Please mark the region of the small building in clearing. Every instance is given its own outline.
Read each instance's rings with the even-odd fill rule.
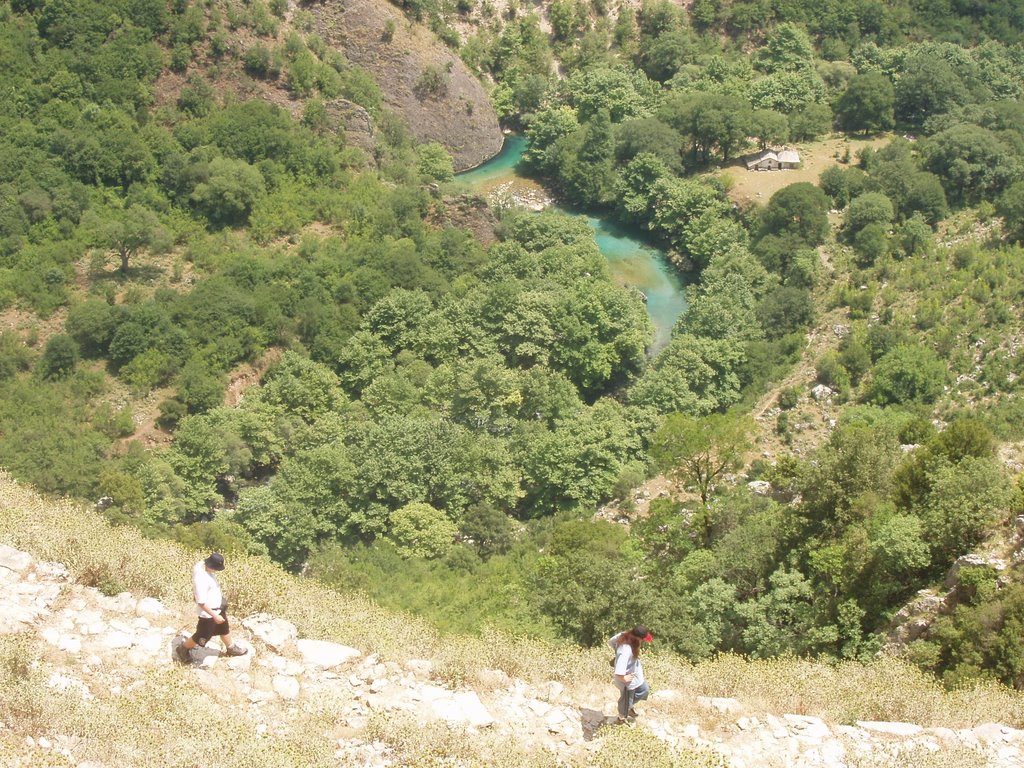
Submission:
[[[748,170],[775,170],[794,169],[800,166],[800,160],[798,151],[787,148],[779,150],[766,149],[745,158],[745,163]]]

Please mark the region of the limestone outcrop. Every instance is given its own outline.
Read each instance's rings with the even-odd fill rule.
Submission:
[[[456,171],[472,168],[499,153],[504,139],[495,110],[481,81],[473,75],[455,52],[448,48],[423,25],[410,23],[399,9],[384,0],[347,0],[347,2],[314,2],[305,6],[315,20],[316,32],[330,45],[344,52],[346,58],[369,72],[380,87],[386,106],[402,117],[419,142],[439,142],[452,154]]]

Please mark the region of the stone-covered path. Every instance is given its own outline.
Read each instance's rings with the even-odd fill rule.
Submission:
[[[233,620],[233,636],[251,652],[235,659],[220,656],[218,642],[193,650],[193,665],[184,667],[173,660],[173,649],[192,628],[192,616],[172,611],[152,597],[127,593],[111,596],[74,582],[63,565],[36,561],[28,554],[0,544],[0,634],[28,633],[41,645],[47,685],[90,701],[129,693],[143,675],[157,668],[178,669],[182,676],[194,676],[200,688],[227,707],[243,710],[268,734],[307,700],[329,705],[337,727],[328,735],[339,766],[397,766],[387,745],[368,736],[367,723],[376,712],[402,713],[422,724],[441,721],[453,724],[471,738],[484,731],[506,735],[516,743],[546,750],[553,764],[586,764],[586,753],[597,751],[614,718],[614,689],[575,696],[557,681],[534,687],[495,670],[487,690],[453,689],[437,681],[431,660],[385,661],[346,645],[300,637],[294,624],[263,613]],[[670,704],[684,693],[663,689],[648,701],[639,725],[674,747],[707,749],[718,755],[723,766],[750,768],[766,766],[821,767],[912,765],[911,755],[942,755],[972,756],[975,764],[1001,767],[1024,766],[1024,732],[994,723],[961,730],[922,727],[909,723],[865,722],[837,724],[802,715],[752,712],[736,699],[702,699],[699,703],[708,716],[695,723],[672,718]],[[49,764],[93,768],[122,768],[79,758],[81,744],[59,732],[23,736],[23,755],[0,757],[2,766]],[[0,721],[0,734],[12,726]]]

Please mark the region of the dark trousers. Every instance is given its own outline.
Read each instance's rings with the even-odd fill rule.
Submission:
[[[198,619],[197,628],[191,639],[199,645],[204,646],[208,640],[215,636],[222,636],[230,633],[229,623],[226,614],[221,614],[225,621],[219,624],[211,618],[201,617]]]
[[[648,684],[645,682],[635,689],[631,690],[626,687],[625,684],[620,684],[620,696],[618,702],[618,714],[620,718],[626,718],[633,707],[636,701],[646,700],[650,692]]]

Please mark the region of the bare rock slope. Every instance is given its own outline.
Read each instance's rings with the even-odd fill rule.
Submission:
[[[482,84],[468,69],[463,62],[425,27],[409,23],[400,11],[383,0],[327,0],[308,4],[307,8],[313,14],[317,33],[329,44],[344,51],[348,59],[368,71],[380,86],[386,105],[406,120],[417,141],[442,143],[452,154],[456,170],[471,168],[490,158],[500,150],[503,140],[496,113]]]

